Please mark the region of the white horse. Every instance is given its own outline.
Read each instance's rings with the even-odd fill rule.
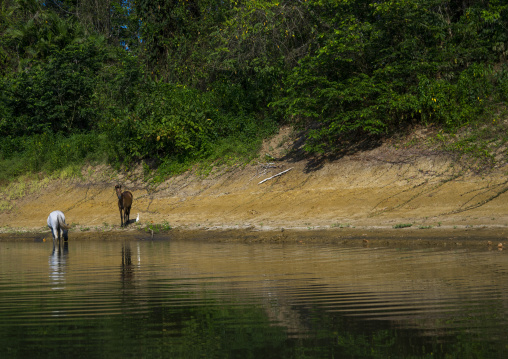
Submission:
[[[70,228],[65,222],[65,215],[60,211],[52,211],[48,217],[47,221],[48,227],[52,230],[53,240],[59,240],[63,237],[64,241],[68,241],[68,229]]]

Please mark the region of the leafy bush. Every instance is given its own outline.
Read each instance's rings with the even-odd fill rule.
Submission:
[[[109,124],[105,125],[110,135],[113,151],[118,154],[120,162],[148,158],[153,158],[159,161],[168,156],[186,156],[191,153],[198,157],[205,152],[209,144],[208,133],[212,123],[212,115],[210,106],[198,91],[183,86],[161,83],[151,82],[137,95],[138,99],[132,111],[123,117],[111,119]]]
[[[407,125],[420,122],[426,124],[435,123],[453,129],[475,121],[484,114],[489,99],[495,91],[491,68],[487,63],[496,59],[496,50],[492,51],[487,44],[495,32],[497,40],[508,41],[502,30],[501,14],[508,12],[508,6],[492,6],[476,3],[466,8],[458,8],[451,2],[442,8],[442,0],[376,2],[367,7],[363,1],[344,2],[322,1],[308,4],[315,13],[319,35],[313,48],[286,79],[284,96],[270,105],[280,109],[298,126],[308,129],[312,125],[305,148],[311,152],[333,152],[340,149],[344,138],[387,134]],[[501,77],[497,84],[504,83]]]
[[[501,101],[508,101],[508,66],[505,64],[495,75],[496,86],[498,99]]]
[[[30,70],[24,71],[4,81],[4,88],[8,93],[7,99],[3,98],[10,110],[9,129],[2,125],[2,129],[16,136],[45,133],[49,131],[54,133],[61,132],[70,133],[75,130],[89,130],[93,128],[98,114],[90,105],[95,86],[95,75],[102,61],[101,51],[92,43],[88,42],[83,44],[72,44],[54,53],[48,61],[39,65],[35,64]]]
[[[105,125],[107,129],[111,154],[114,154],[117,163],[141,160],[155,160],[157,165],[167,164],[176,161],[181,163],[191,159],[204,159],[217,152],[214,148],[226,138],[230,141],[233,137],[245,143],[255,141],[275,128],[273,122],[269,120],[259,120],[251,116],[243,115],[235,115],[225,112],[222,100],[216,96],[213,92],[203,93],[185,86],[169,84],[158,82],[151,82],[137,95],[138,100],[131,113],[119,118],[113,118]]]

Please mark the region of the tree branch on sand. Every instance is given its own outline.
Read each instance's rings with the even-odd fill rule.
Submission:
[[[275,175],[265,179],[259,182],[258,184],[260,184],[264,183],[264,182],[279,176],[291,170],[293,168],[290,168],[286,170],[279,173]]]

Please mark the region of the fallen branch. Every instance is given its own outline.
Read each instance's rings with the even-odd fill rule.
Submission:
[[[260,184],[264,183],[264,182],[274,178],[283,174],[291,170],[293,168],[290,168],[286,170],[279,173],[275,175],[265,179],[259,182],[258,184]]]

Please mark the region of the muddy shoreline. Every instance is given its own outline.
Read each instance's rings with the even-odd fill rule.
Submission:
[[[246,229],[212,230],[198,230],[174,229],[167,231],[153,234],[149,231],[138,229],[116,229],[104,231],[69,232],[69,243],[76,241],[91,240],[108,241],[112,240],[127,241],[148,241],[173,240],[243,243],[262,243],[283,244],[292,243],[302,245],[322,244],[348,246],[405,248],[410,247],[440,247],[452,249],[469,248],[475,248],[489,250],[503,250],[507,245],[508,228],[444,229],[413,229],[409,228],[399,229],[353,229],[300,230],[267,230],[263,231]],[[0,242],[23,241],[45,242],[52,241],[51,232],[39,231],[18,233],[0,233]]]

